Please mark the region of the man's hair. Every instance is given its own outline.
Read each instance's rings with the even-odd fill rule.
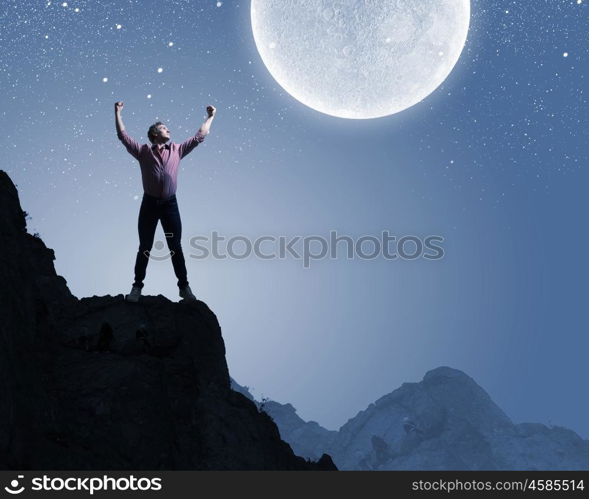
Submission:
[[[164,123],[158,121],[149,127],[147,134],[148,138],[152,144],[153,142],[154,144],[154,140],[157,135],[158,135],[157,128],[160,125],[164,125]]]

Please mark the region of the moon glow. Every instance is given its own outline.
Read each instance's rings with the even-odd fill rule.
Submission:
[[[448,76],[457,62],[466,41],[470,18],[470,0],[251,0],[251,19],[254,38],[259,53],[270,74],[287,92],[302,103],[322,113],[347,119],[369,119],[395,114],[416,104],[433,92]]]

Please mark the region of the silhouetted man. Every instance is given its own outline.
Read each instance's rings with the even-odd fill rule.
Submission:
[[[126,297],[127,301],[138,302],[141,292],[158,220],[161,222],[171,256],[174,271],[177,278],[180,297],[186,300],[197,300],[189,286],[185,261],[181,246],[181,221],[176,197],[177,179],[180,160],[188,154],[199,144],[204,141],[216,113],[216,107],[207,106],[207,118],[195,135],[182,143],[169,143],[170,133],[167,127],[161,121],[149,126],[147,134],[151,144],[139,144],[127,134],[121,116],[123,102],[115,102],[115,110],[117,136],[130,154],[138,160],[141,170],[144,193],[138,217],[139,249],[137,253],[134,271],[134,280],[131,291]]]

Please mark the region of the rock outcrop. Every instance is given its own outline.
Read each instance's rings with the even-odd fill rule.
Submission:
[[[280,439],[277,427],[268,415],[259,411],[255,403],[231,389],[224,344],[217,318],[203,301],[174,303],[163,296],[145,296],[137,304],[125,302],[123,295],[79,299],[71,294],[63,277],[57,275],[53,263],[55,255],[39,238],[27,233],[25,215],[21,208],[16,187],[5,172],[0,171],[0,307],[2,318],[0,325],[0,469],[98,469],[303,470],[336,469],[328,455],[315,462],[296,456],[289,445]],[[78,252],[67,257],[84,258]]]

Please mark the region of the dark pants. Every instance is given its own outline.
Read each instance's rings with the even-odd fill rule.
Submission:
[[[138,218],[139,246],[134,270],[135,278],[133,285],[143,288],[146,271],[149,259],[160,260],[165,260],[171,257],[173,267],[180,288],[188,285],[186,265],[181,246],[181,220],[175,194],[166,200],[162,200],[144,193]],[[162,227],[165,235],[169,253],[162,255],[150,255],[158,220],[161,220]],[[156,249],[160,250],[164,246],[160,247],[156,243]]]

